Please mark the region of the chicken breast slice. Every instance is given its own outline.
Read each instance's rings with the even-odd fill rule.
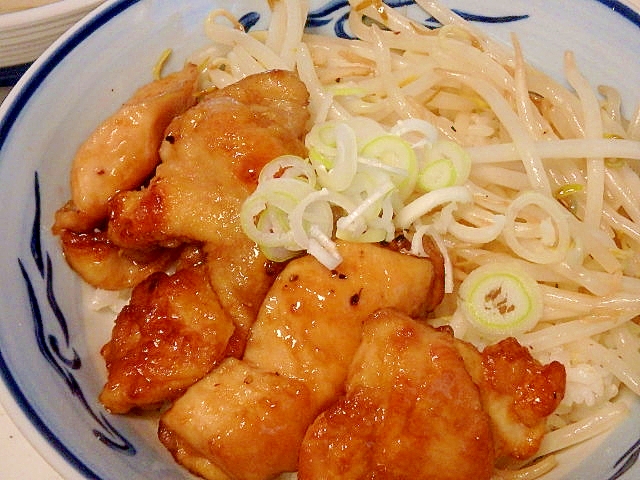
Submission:
[[[558,361],[542,366],[513,338],[507,338],[479,352],[473,345],[454,338],[450,329],[435,329],[395,311],[385,310],[376,313],[365,324],[362,342],[350,367],[345,396],[319,415],[307,432],[301,448],[298,478],[302,480],[323,479],[361,479],[380,478],[446,480],[487,479],[492,478],[494,466],[506,457],[524,460],[534,456],[546,431],[546,419],[556,409],[564,394],[566,379],[564,368]]]
[[[233,358],[227,358],[216,370],[190,388],[162,418],[159,427],[159,438],[173,455],[177,462],[198,475],[210,480],[229,479],[261,480],[277,476],[282,471],[296,471],[298,459],[298,448],[308,426],[313,420],[317,409],[311,393],[302,381],[262,370],[246,362]]]
[[[133,289],[131,301],[125,306],[116,319],[111,339],[102,349],[108,373],[107,381],[100,395],[100,402],[113,413],[126,413],[133,409],[145,410],[155,408],[178,397],[191,385],[211,371],[223,357],[229,340],[235,328],[231,319],[223,309],[209,283],[207,273],[202,265],[183,269],[170,276],[164,273],[155,273]]]
[[[197,66],[187,64],[184,69],[141,87],[117,112],[102,123],[77,150],[71,169],[71,201],[56,213],[54,233],[66,229],[78,232],[89,231],[100,224],[108,216],[108,202],[117,192],[137,188],[150,177],[159,161],[158,150],[163,139],[165,129],[176,115],[182,113],[196,103],[195,89],[198,77]]]
[[[479,388],[484,409],[490,416],[497,458],[529,459],[535,455],[547,430],[547,417],[553,413],[564,397],[566,384],[566,372],[563,365],[556,361],[543,365],[533,358],[530,352],[515,339],[510,337],[487,347],[481,352],[468,343],[457,341],[456,345],[464,359],[466,367]]]
[[[260,307],[277,276],[284,268],[284,264],[268,260],[254,243],[246,238],[238,238],[235,249],[210,243],[204,245],[205,261],[210,283],[224,309],[234,321],[235,329],[228,345],[226,355],[238,358],[242,358],[251,327],[256,320]]]
[[[488,480],[493,473],[494,455],[489,417],[483,409],[479,392],[454,344],[453,336],[392,310],[383,310],[374,314],[365,324],[362,340],[351,365],[346,386],[346,395],[320,414],[306,433],[301,449],[298,476],[299,480],[332,479],[347,480],[381,478],[416,480]]]
[[[226,88],[213,92],[170,124],[160,151],[162,161],[148,187],[139,191],[122,192],[111,203],[112,210],[108,231],[110,241],[124,249],[147,249],[161,246],[174,247],[184,243],[197,242],[203,244],[210,281],[224,307],[231,315],[237,327],[229,347],[229,355],[242,356],[249,328],[255,320],[259,306],[280,267],[267,259],[243,232],[238,219],[241,205],[256,186],[258,175],[265,163],[280,155],[287,154],[306,155],[303,141],[309,116],[307,110],[308,94],[304,85],[293,72],[273,71],[250,76]]]
[[[255,187],[258,173],[264,164],[282,153],[305,154],[302,138],[306,132],[308,94],[303,83],[291,72],[276,71],[250,76],[231,86],[211,93],[181,115],[166,120],[159,132],[149,131],[156,112],[142,100],[148,97],[171,98],[176,77],[172,76],[142,88],[126,107],[97,130],[77,156],[72,175],[76,183],[94,192],[85,203],[73,201],[58,211],[54,232],[60,234],[65,255],[69,263],[84,280],[99,288],[116,289],[129,287],[155,271],[164,269],[171,250],[185,244],[210,243],[209,251],[215,251],[211,262],[237,266],[235,279],[242,277],[263,281],[265,286],[251,289],[256,294],[248,298],[225,296],[225,300],[234,299],[233,308],[242,311],[237,323],[242,327],[255,319],[255,313],[239,307],[256,302],[256,296],[263,295],[273,279],[264,256],[256,254],[256,246],[242,233],[238,220],[238,211],[243,201]],[[138,162],[134,148],[149,149],[154,145],[153,162]],[[136,129],[120,126],[133,108],[137,108]],[[106,222],[107,210],[109,214],[105,234],[93,235],[98,218]],[[247,331],[238,337],[236,350],[241,350]],[[98,211],[97,205],[105,208],[104,217],[86,213]],[[148,188],[137,188],[155,171]],[[226,281],[218,291],[226,293],[230,284]],[[110,174],[101,174],[107,164],[118,165],[109,167]],[[95,166],[90,162],[98,159],[105,165]],[[109,153],[99,157],[100,148]],[[86,205],[84,212],[75,203]],[[95,263],[96,258],[108,260]],[[161,87],[169,90],[162,95]],[[163,163],[155,169],[160,158]]]

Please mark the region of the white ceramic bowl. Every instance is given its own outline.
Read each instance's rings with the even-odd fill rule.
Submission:
[[[26,66],[32,62],[50,46],[59,36],[93,9],[105,0],[58,0],[53,3],[18,11],[0,14],[0,86],[12,85],[26,69]]]
[[[115,110],[138,86],[150,80],[154,64],[166,47],[175,49],[168,70],[176,69],[188,54],[206,43],[201,26],[206,14],[217,6],[231,6],[238,14],[256,11],[263,26],[268,9],[265,1],[192,0],[178,4],[173,0],[115,0],[105,3],[55,43],[26,73],[0,109],[0,223],[2,231],[0,302],[0,394],[7,411],[36,448],[66,479],[173,479],[190,477],[175,464],[155,437],[156,424],[143,419],[109,415],[96,400],[104,380],[104,367],[97,352],[108,336],[111,325],[98,318],[88,321],[81,303],[82,285],[65,263],[50,227],[55,209],[67,199],[69,164],[78,145],[103,118]],[[640,16],[627,5],[611,0],[567,0],[560,2],[521,0],[450,0],[445,3],[458,11],[479,16],[480,26],[499,38],[507,39],[510,32],[517,31],[528,57],[536,64],[561,79],[563,50],[574,49],[580,66],[592,82],[614,84],[621,90],[628,106],[640,102],[640,61]],[[640,479],[640,407],[636,401],[628,419],[600,444],[585,445],[582,452],[569,454],[552,478],[589,479]],[[344,11],[339,1],[313,0],[314,22],[330,35]],[[514,19],[509,22],[490,22],[497,17]]]

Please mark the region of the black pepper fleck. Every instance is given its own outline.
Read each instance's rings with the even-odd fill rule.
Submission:
[[[332,270],[331,273],[332,276],[341,279],[346,279],[347,277],[347,275],[336,270]]]
[[[351,296],[350,300],[350,304],[353,306],[355,306],[359,304],[360,298],[361,291]]]

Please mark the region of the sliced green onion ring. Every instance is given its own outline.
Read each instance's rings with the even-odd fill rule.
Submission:
[[[259,174],[258,183],[261,184],[269,180],[277,178],[291,178],[301,180],[305,180],[313,188],[316,184],[316,175],[314,169],[307,160],[295,155],[283,155],[267,163],[262,169]]]
[[[462,184],[467,181],[471,168],[471,158],[467,151],[456,143],[448,140],[440,140],[433,144],[431,148],[427,149],[425,153],[425,161],[418,175],[417,185],[422,190],[426,192]]]
[[[318,150],[310,157],[311,163],[315,169],[318,180],[321,185],[335,191],[339,192],[345,190],[351,183],[356,172],[357,168],[358,148],[356,135],[354,129],[343,123],[337,123],[333,131],[335,142],[335,154],[333,157],[325,156],[319,156]]]
[[[387,169],[392,182],[398,187],[400,196],[402,199],[406,198],[413,192],[417,177],[417,161],[415,152],[410,144],[398,136],[392,135],[383,135],[372,140],[362,148],[360,155],[366,159],[372,159],[377,160],[381,164],[380,168]]]
[[[259,245],[272,248],[277,247],[282,247],[291,249],[295,248],[288,216],[302,200],[315,191],[308,183],[300,180],[288,178],[276,178],[261,183],[256,190],[243,204],[240,210],[240,222],[245,234]]]
[[[505,226],[503,232],[503,238],[511,250],[522,258],[538,264],[549,264],[564,261],[570,246],[571,238],[568,220],[569,213],[555,200],[539,192],[529,191],[521,194],[510,204],[505,213]],[[537,207],[542,214],[539,224],[539,237],[528,239],[518,236],[519,227],[523,223],[521,213],[526,207]]]
[[[543,310],[543,297],[538,283],[515,263],[494,263],[480,266],[474,270],[464,279],[459,289],[459,305],[466,320],[480,332],[489,336],[512,336],[529,331],[536,325],[542,316]]]

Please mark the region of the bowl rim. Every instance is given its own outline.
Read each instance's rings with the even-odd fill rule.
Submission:
[[[0,108],[0,150],[15,119],[24,106],[61,61],[90,35],[93,31],[141,0],[61,0],[56,3],[32,9],[37,10],[44,9],[57,4],[68,4],[77,8],[93,4],[99,7],[90,12],[86,17],[55,41],[35,63],[30,67]],[[50,431],[43,419],[32,407],[30,400],[24,395],[7,365],[0,350],[0,401],[8,412],[11,419],[44,459],[66,478],[99,478],[82,459],[76,457],[56,435]],[[606,6],[617,5],[631,5],[628,11],[617,12],[640,27],[640,0],[593,0]],[[0,16],[0,29],[4,17],[25,13],[22,11]]]
[[[74,14],[75,13],[97,7],[106,0],[58,0],[53,3],[8,13],[0,14],[0,31],[14,30],[18,29],[27,28],[34,25],[45,23]]]

